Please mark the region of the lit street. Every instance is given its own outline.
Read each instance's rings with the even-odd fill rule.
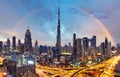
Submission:
[[[38,64],[36,64],[36,67],[37,71],[40,71],[36,73],[40,74],[39,73],[39,72],[43,74],[45,77],[45,73],[47,77],[56,76],[54,75],[59,75],[61,77],[85,77],[83,76],[88,77],[113,77],[114,75],[115,64],[116,66],[119,60],[120,60],[120,56],[115,56],[117,57],[113,57],[110,59],[105,61],[98,64],[96,64],[92,66],[88,67],[83,67],[85,68],[80,67],[75,70],[74,68],[69,68],[72,70],[66,70],[65,69],[66,68],[53,68],[45,66],[42,66]],[[61,69],[63,69],[65,70],[63,70]]]

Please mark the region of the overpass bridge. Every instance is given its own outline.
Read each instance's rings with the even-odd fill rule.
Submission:
[[[115,56],[111,58],[108,60],[102,62],[98,64],[93,65],[88,67],[84,67],[72,68],[68,67],[70,68],[55,68],[44,66],[42,66],[38,64],[36,64],[36,68],[43,71],[47,76],[48,77],[57,77],[55,76],[64,77],[114,77],[114,73],[115,67],[118,63],[118,62],[120,59],[120,55],[116,56]]]

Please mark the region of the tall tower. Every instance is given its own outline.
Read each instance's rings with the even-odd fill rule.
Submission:
[[[58,21],[57,32],[57,36],[56,47],[60,52],[61,50],[61,36],[60,23],[60,6],[58,9]]]
[[[20,52],[21,41],[22,40],[18,39],[18,47],[17,47]]]
[[[19,48],[21,44],[21,40],[19,39],[18,39],[18,46]]]
[[[2,52],[3,48],[3,43],[4,42],[0,41],[0,54]]]
[[[93,36],[91,40],[91,47],[96,48],[96,36]]]
[[[76,46],[77,56],[77,60],[81,60],[82,55],[82,51],[81,40],[79,37],[77,40],[76,38]]]
[[[10,49],[10,39],[8,37],[7,42],[7,50],[9,53]]]
[[[105,45],[105,58],[107,58],[107,53],[108,55],[107,51],[108,51],[107,45],[108,47],[108,40],[106,36],[105,38],[105,43],[104,41]]]
[[[36,39],[35,44],[35,50],[33,51],[38,52],[39,52],[38,41]]]
[[[13,45],[12,43],[13,50],[16,50],[16,37],[14,35],[12,39]]]
[[[76,44],[77,46],[76,39],[76,34],[74,32],[73,37],[73,50],[72,54],[73,56],[77,56],[77,49],[76,46],[77,48]]]
[[[105,37],[105,49],[107,49],[108,41],[107,37]]]
[[[73,46],[72,57],[72,61],[75,62],[76,61],[77,53],[77,49],[76,46],[77,48],[76,44],[77,45],[76,41],[77,43],[76,38],[76,34],[74,32],[73,37]]]
[[[31,33],[29,29],[29,27],[26,31],[25,36],[25,52],[32,52],[32,44]]]

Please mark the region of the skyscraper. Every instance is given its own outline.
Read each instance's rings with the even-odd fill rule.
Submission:
[[[72,53],[72,47],[70,41],[69,44],[69,52]]]
[[[83,45],[85,50],[87,50],[89,45],[89,41],[88,37],[84,37],[83,40]]]
[[[60,8],[58,8],[58,21],[57,32],[57,36],[56,47],[60,52],[61,50],[61,36],[60,23]]]
[[[119,55],[120,51],[120,44],[117,44],[117,52]]]
[[[91,47],[97,48],[96,47],[96,36],[93,36],[91,40]]]
[[[8,37],[7,42],[7,50],[9,53],[10,49],[10,39]]]
[[[35,44],[35,52],[39,52],[38,41],[36,39]]]
[[[108,44],[108,40],[106,36],[105,41],[105,49],[107,49]]]
[[[101,44],[101,48],[102,58],[105,59],[105,43],[103,41]]]
[[[111,42],[108,42],[107,51],[107,58],[110,58],[112,56],[111,53]]]
[[[16,50],[16,37],[14,35],[12,39],[12,44],[13,50]]]
[[[3,48],[3,43],[4,42],[0,41],[0,52],[2,52]]]
[[[20,52],[21,41],[22,40],[18,39],[18,47],[17,47]]]
[[[29,29],[29,27],[26,31],[25,36],[25,43],[24,41],[25,45],[25,52],[32,52],[33,51],[32,48],[32,44],[31,33]]]
[[[79,37],[76,41],[76,45],[77,53],[77,60],[81,60],[82,55],[82,51],[81,40]]]
[[[21,44],[21,40],[19,39],[18,39],[18,46],[19,48]]]
[[[68,45],[64,45],[63,50],[63,51],[68,53],[69,49]]]
[[[73,37],[73,48],[72,55],[75,60],[76,60],[77,52],[77,43],[76,38],[76,34],[74,32]]]
[[[105,38],[105,58],[107,58],[107,54],[108,48],[108,40],[109,39]]]
[[[87,58],[88,52],[87,53],[89,46],[89,41],[88,37],[83,37],[82,42],[81,40],[82,46],[82,58],[83,64],[87,62]]]
[[[4,43],[3,44],[3,52],[7,53],[7,42],[6,42]]]

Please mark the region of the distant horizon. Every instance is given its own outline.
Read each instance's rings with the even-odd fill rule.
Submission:
[[[2,41],[1,39],[0,41],[2,41],[4,45],[7,42],[7,39],[10,39],[10,44],[12,48],[12,38],[13,36],[11,36],[11,38],[6,38],[6,40]],[[56,42],[54,43],[54,45],[49,45],[46,42],[45,44],[40,44],[39,41],[37,40],[38,41],[38,45],[40,46],[40,45],[43,45],[44,46],[46,45],[46,46],[52,46],[52,47],[56,45]],[[61,46],[64,47],[65,45],[68,45],[70,42],[72,47],[73,46],[73,42],[71,41],[65,44],[62,44],[62,41],[61,42]],[[97,42],[97,37],[96,37],[96,45],[97,45],[97,48],[101,43],[104,42],[106,37],[104,38],[104,40],[99,43]],[[92,38],[92,36],[96,36],[96,35],[91,35],[91,37],[87,37],[87,36],[85,36],[79,39],[83,39],[84,37],[87,37],[88,39],[91,39]],[[16,46],[18,46],[18,40],[19,40],[19,38],[16,37]],[[32,40],[32,45],[34,47],[34,45],[36,40]],[[24,40],[22,40],[20,39],[22,44],[24,43]],[[111,43],[112,46],[115,46],[120,43],[116,43],[115,45],[112,45],[112,43]],[[77,40],[79,37],[76,37]],[[108,40],[108,42],[112,42]],[[32,35],[31,35],[31,38],[32,38]],[[107,39],[109,39],[107,38]],[[77,36],[77,35],[76,36]],[[72,37],[73,37],[73,36]],[[73,40],[73,39],[72,39]],[[56,40],[55,40],[56,41]]]

